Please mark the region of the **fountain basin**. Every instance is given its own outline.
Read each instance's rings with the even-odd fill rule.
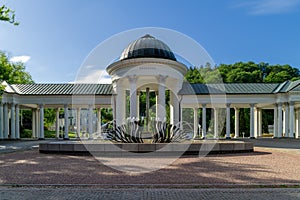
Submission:
[[[192,141],[180,143],[114,143],[106,141],[88,140],[84,140],[80,141],[55,141],[44,143],[39,145],[39,153],[50,153],[73,154],[92,154],[96,153],[99,155],[118,155],[122,156],[131,153],[145,155],[148,153],[162,154],[166,155],[179,154],[186,155],[209,154],[236,153],[249,152],[253,152],[253,143],[249,142],[229,140],[204,140]]]

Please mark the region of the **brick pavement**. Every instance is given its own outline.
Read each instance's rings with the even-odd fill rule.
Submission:
[[[0,199],[120,199],[228,199],[232,200],[239,199],[300,199],[300,173],[300,140],[291,140],[286,139],[274,140],[259,139],[254,141],[256,145],[255,152],[251,153],[207,156],[203,158],[191,157],[180,158],[171,165],[165,168],[152,173],[138,175],[128,174],[110,168],[100,163],[91,157],[83,156],[76,156],[39,154],[37,149],[32,148],[41,141],[26,142],[0,141],[0,146],[10,147],[0,152],[0,193]],[[76,187],[76,184],[108,184],[107,188]],[[297,185],[297,188],[259,188],[260,183],[268,187],[275,185]],[[61,187],[41,187],[35,184],[71,184],[69,188]],[[34,184],[30,187],[10,187],[2,184],[11,184],[12,186],[20,184]],[[116,184],[132,184],[125,188],[115,188]],[[170,186],[183,183],[183,187],[169,188],[165,186]],[[202,187],[217,185],[221,187],[206,189]],[[241,185],[248,186],[257,188],[240,188]],[[224,188],[228,184],[232,184],[233,188]],[[141,189],[133,185],[143,185]],[[164,188],[159,184],[164,184]]]
[[[0,200],[9,199],[43,199],[47,200],[58,199],[74,200],[85,199],[127,199],[170,199],[174,200],[197,199],[222,200],[253,200],[251,199],[260,200],[283,200],[281,199],[295,200],[300,199],[300,189],[291,188],[255,189],[241,189],[237,188],[225,189],[220,189],[216,188],[210,189],[184,189],[152,188],[141,189],[131,188],[127,189],[123,188],[119,189],[84,188],[78,188],[74,187],[68,188],[18,188],[0,187]]]

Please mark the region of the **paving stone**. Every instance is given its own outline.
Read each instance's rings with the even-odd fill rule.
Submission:
[[[156,144],[150,144],[144,143],[146,144],[138,144],[138,151],[141,152],[152,152],[156,150]]]
[[[59,151],[66,152],[73,152],[74,150],[74,144],[59,144]],[[48,149],[49,148],[51,148],[49,146],[52,145],[50,146],[55,145],[57,144],[48,144]]]
[[[226,189],[222,188],[208,189],[184,189],[178,188],[174,189],[166,188],[123,188],[119,189],[113,188],[108,188],[104,189],[98,188],[79,188],[75,187],[59,188],[61,187],[53,188],[41,188],[37,187],[21,188],[12,188],[2,187],[0,190],[0,199],[44,199],[48,200],[57,199],[104,199],[108,200],[113,199],[143,199],[147,200],[154,199],[171,199],[176,200],[195,199],[226,200],[238,200],[242,199],[251,200],[253,199],[258,200],[280,200],[285,199],[292,200],[296,200],[300,198],[300,189],[298,188],[293,189],[289,188],[285,188],[245,189],[233,188]]]
[[[125,143],[123,144],[122,145],[122,149],[126,151],[133,151],[134,152],[138,151],[139,148],[137,143]]]

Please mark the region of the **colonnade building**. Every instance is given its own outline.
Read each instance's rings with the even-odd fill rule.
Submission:
[[[274,113],[273,135],[277,138],[285,137],[298,138],[300,130],[300,81],[287,81],[283,83],[260,83],[192,84],[184,82],[184,76],[187,71],[187,66],[177,60],[171,49],[163,42],[150,35],[146,35],[129,44],[122,53],[119,60],[109,65],[106,69],[111,77],[112,84],[86,84],[82,83],[54,84],[9,84],[5,82],[1,83],[6,86],[0,100],[0,139],[20,139],[20,111],[32,109],[32,137],[44,139],[44,108],[56,108],[56,133],[58,138],[59,130],[59,110],[64,109],[64,138],[68,139],[70,112],[74,113],[76,131],[78,135],[82,134],[83,126],[87,126],[88,138],[94,138],[95,133],[101,132],[101,109],[112,108],[113,116],[117,126],[124,124],[128,117],[136,121],[141,118],[139,95],[144,92],[146,96],[146,110],[142,117],[150,121],[150,110],[149,96],[151,92],[156,94],[155,115],[155,120],[164,121],[168,115],[170,124],[179,124],[183,121],[182,110],[186,108],[192,108],[194,112],[193,127],[194,136],[199,135],[205,138],[209,129],[207,125],[207,109],[212,109],[213,126],[212,133],[216,139],[220,136],[219,124],[225,120],[226,138],[230,138],[232,132],[236,138],[241,136],[240,130],[239,112],[240,108],[250,108],[250,138],[262,137],[262,109],[272,109]],[[231,130],[230,119],[234,107],[234,130]],[[170,109],[166,110],[166,90],[169,96],[169,105]],[[203,110],[199,116],[199,109]],[[83,116],[83,112],[88,114]]]

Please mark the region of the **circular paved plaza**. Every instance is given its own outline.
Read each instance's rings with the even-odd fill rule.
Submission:
[[[100,198],[126,198],[155,199],[159,197],[167,199],[198,199],[216,199],[221,196],[225,199],[295,199],[299,198],[300,172],[300,141],[283,139],[275,140],[255,139],[255,152],[251,153],[211,155],[205,157],[185,156],[178,159],[171,165],[153,172],[140,174],[121,172],[104,165],[91,156],[79,156],[48,154],[40,154],[36,148],[30,148],[40,142],[0,142],[0,176],[1,192],[0,199],[30,199],[34,197],[52,199],[82,199],[99,197]]]

